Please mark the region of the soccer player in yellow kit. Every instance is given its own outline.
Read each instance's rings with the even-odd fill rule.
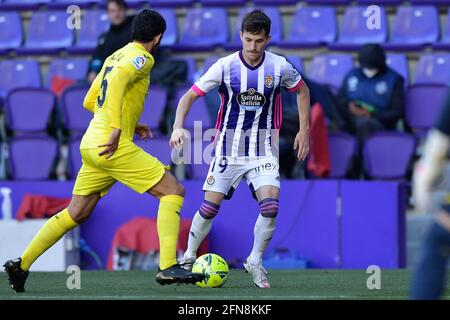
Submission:
[[[90,216],[100,198],[104,196],[117,180],[140,193],[148,193],[160,199],[157,223],[157,227],[160,243],[160,262],[156,280],[159,284],[184,283],[193,283],[203,280],[204,275],[188,272],[176,263],[176,249],[180,219],[180,212],[183,202],[184,188],[160,161],[144,151],[133,143],[133,136],[135,132],[142,138],[152,137],[148,126],[138,123],[148,91],[150,73],[154,64],[154,59],[151,53],[157,49],[166,27],[165,21],[159,13],[151,10],[143,10],[135,18],[132,25],[132,42],[117,51],[106,59],[102,69],[93,82],[84,100],[84,107],[92,112],[94,116],[81,142],[80,147],[83,163],[76,180],[70,205],[47,221],[35,236],[20,258],[7,261],[4,266],[8,274],[11,287],[17,292],[25,292],[24,286],[32,263],[66,233],[76,227]]]

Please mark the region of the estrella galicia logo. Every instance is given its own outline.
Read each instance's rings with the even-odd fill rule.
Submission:
[[[238,103],[240,107],[241,108],[247,111],[255,111],[262,107],[265,104],[266,100],[265,96],[257,91],[253,88],[249,88],[246,92],[242,92],[238,94],[236,98]]]

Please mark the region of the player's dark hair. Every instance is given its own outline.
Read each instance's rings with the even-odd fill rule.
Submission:
[[[269,36],[271,27],[271,20],[263,11],[259,10],[253,10],[245,16],[242,22],[241,31],[250,33],[255,34],[259,33],[263,30],[267,36]]]
[[[149,42],[153,40],[157,35],[165,32],[166,28],[166,24],[165,20],[158,12],[148,9],[144,9],[136,15],[132,23],[132,40],[142,42]]]
[[[110,3],[114,3],[118,6],[121,7],[121,8],[126,10],[128,7],[127,3],[123,0],[107,0],[107,7]]]

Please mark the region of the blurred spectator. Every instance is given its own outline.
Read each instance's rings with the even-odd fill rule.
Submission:
[[[391,129],[395,129],[397,122],[402,117],[404,109],[404,94],[403,87],[404,79],[397,73],[386,65],[386,58],[384,50],[377,44],[367,44],[362,47],[359,53],[359,62],[360,66],[351,70],[346,76],[342,85],[338,93],[338,99],[341,112],[348,129],[352,133],[356,135],[360,142],[372,132],[378,130]]]
[[[374,131],[395,129],[398,121],[402,118],[404,110],[404,79],[396,72],[388,67],[386,63],[386,56],[384,51],[379,44],[366,44],[360,50],[358,59],[360,66],[349,71],[344,80],[337,97],[340,112],[346,124],[345,130],[356,136],[358,141],[358,153],[353,168],[353,176],[357,178],[363,175],[363,165],[362,152],[364,139]]]
[[[88,77],[88,81],[92,82],[97,74],[101,70],[104,60],[110,55],[127,44],[131,41],[131,27],[134,16],[127,16],[126,12],[127,8],[127,3],[123,0],[107,0],[107,12],[110,23],[110,28],[107,32],[100,35],[97,46],[94,51],[92,59],[89,66]]]

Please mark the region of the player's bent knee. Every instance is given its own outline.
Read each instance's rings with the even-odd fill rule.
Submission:
[[[275,218],[277,216],[278,212],[279,203],[278,199],[270,198],[266,198],[259,202],[260,212],[263,217],[271,218]]]
[[[199,210],[199,213],[203,218],[208,220],[214,218],[217,214],[219,211],[220,207],[221,206],[207,200],[203,200],[203,202]]]

